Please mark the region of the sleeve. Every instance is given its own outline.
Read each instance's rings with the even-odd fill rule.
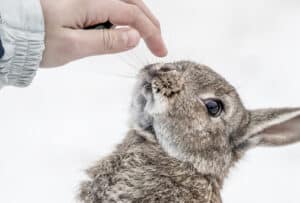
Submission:
[[[34,77],[41,61],[44,48],[44,19],[40,2],[40,0],[1,0],[0,11],[0,39],[2,43],[3,51],[3,55],[0,59],[0,88],[7,85],[22,87],[28,86]]]

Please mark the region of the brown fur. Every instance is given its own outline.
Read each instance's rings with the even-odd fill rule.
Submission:
[[[132,128],[123,141],[112,154],[101,160],[88,170],[89,180],[81,184],[80,200],[85,203],[116,202],[176,202],[221,203],[220,189],[230,169],[242,156],[249,148],[259,145],[281,145],[293,143],[300,140],[299,124],[300,110],[295,108],[273,109],[250,111],[245,109],[235,89],[220,76],[208,67],[187,61],[182,62],[149,65],[140,72],[134,93],[131,109]],[[213,117],[208,114],[204,101],[204,99],[216,98],[222,101],[224,105],[224,112],[218,117]]]

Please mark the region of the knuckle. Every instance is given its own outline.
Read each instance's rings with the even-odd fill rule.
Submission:
[[[113,49],[115,46],[116,41],[114,36],[108,31],[106,30],[102,30],[102,35],[103,49],[105,52],[108,51],[113,50]]]
[[[132,4],[136,4],[141,1],[139,0],[125,0],[125,2]]]
[[[131,5],[130,10],[130,14],[132,18],[130,18],[134,21],[132,22],[135,22],[135,20],[140,18],[142,14],[142,13],[138,7],[139,6],[133,5]]]
[[[161,23],[156,19],[154,19],[154,24],[156,25],[159,30],[161,30]]]
[[[142,1],[140,0],[129,0],[130,2],[130,3],[134,4],[138,4]]]

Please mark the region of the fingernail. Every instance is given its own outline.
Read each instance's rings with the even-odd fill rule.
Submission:
[[[163,36],[159,36],[156,38],[158,43],[160,46],[157,46],[155,50],[154,49],[154,54],[159,57],[163,57],[167,56],[168,52],[168,50],[162,37]]]
[[[127,31],[125,35],[127,42],[127,47],[132,48],[130,47],[135,47],[139,42],[140,38],[141,38],[139,33],[135,29],[131,29]]]
[[[163,45],[163,48],[161,54],[162,57],[166,56],[168,54],[168,50],[164,42],[165,41],[162,41]]]

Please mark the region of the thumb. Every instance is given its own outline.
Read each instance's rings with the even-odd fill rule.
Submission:
[[[116,53],[128,50],[133,48],[138,45],[141,37],[139,33],[135,29],[129,28],[121,28],[117,29],[113,29],[91,30],[78,30],[74,32],[80,32],[78,36],[78,41],[77,45],[79,45],[78,56],[79,58],[94,55],[98,55],[112,53]]]

